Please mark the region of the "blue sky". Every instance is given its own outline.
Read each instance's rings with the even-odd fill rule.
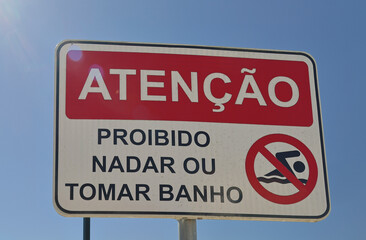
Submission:
[[[363,151],[366,140],[365,121],[366,84],[364,72],[366,48],[364,1],[250,1],[146,1],[52,1],[0,0],[0,148],[1,158],[0,179],[1,183],[0,212],[0,239],[82,239],[82,218],[66,218],[57,214],[52,205],[54,80],[55,46],[64,39],[72,39],[184,44],[303,51],[313,55],[317,63],[332,209],[327,219],[316,223],[302,223],[218,220],[201,220],[197,223],[198,239],[332,239],[363,239],[366,233],[364,223],[366,190],[363,185],[366,165]],[[178,239],[178,223],[174,219],[92,218],[92,239]]]

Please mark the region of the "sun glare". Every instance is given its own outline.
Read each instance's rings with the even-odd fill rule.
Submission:
[[[4,0],[0,0],[0,35],[1,33],[0,44],[6,47],[10,54],[18,61],[25,66],[29,67],[36,56],[35,52],[32,48],[30,42],[29,44],[28,38],[23,32],[21,28],[25,20],[20,11],[22,6],[19,1]]]

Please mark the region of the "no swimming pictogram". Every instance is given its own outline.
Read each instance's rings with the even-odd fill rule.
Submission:
[[[302,142],[295,138],[284,134],[272,134],[263,137],[256,141],[249,150],[246,159],[246,171],[249,181],[258,194],[269,201],[280,204],[293,204],[301,201],[308,197],[316,185],[318,174],[317,165],[314,157],[312,153]],[[275,170],[264,176],[273,175],[284,177],[285,179],[274,178],[277,183],[286,184],[286,183],[291,184],[298,190],[295,193],[287,195],[278,194],[271,191],[264,187],[260,182],[268,183],[265,177],[257,176],[255,169],[255,162],[260,154],[275,167]],[[292,158],[295,159],[300,156],[301,154],[305,160],[308,167],[308,175],[307,179],[298,178],[288,163],[286,159]],[[271,152],[267,146],[271,144],[286,144],[295,150],[276,152]],[[305,164],[300,161],[296,161],[293,165],[294,170],[297,172],[303,172],[306,168]]]

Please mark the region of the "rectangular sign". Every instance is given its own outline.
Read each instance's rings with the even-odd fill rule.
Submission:
[[[245,219],[305,221],[317,221],[326,217],[330,210],[330,205],[315,62],[308,54],[296,52],[240,49],[194,46],[84,41],[63,41],[56,49],[55,149],[54,164],[54,204],[57,211],[64,216],[113,217],[147,217]]]

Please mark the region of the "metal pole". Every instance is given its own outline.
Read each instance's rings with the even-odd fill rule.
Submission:
[[[184,218],[178,220],[179,224],[179,240],[197,240],[197,233],[196,220],[194,219],[188,219]]]
[[[83,218],[83,240],[90,240],[90,218]]]

